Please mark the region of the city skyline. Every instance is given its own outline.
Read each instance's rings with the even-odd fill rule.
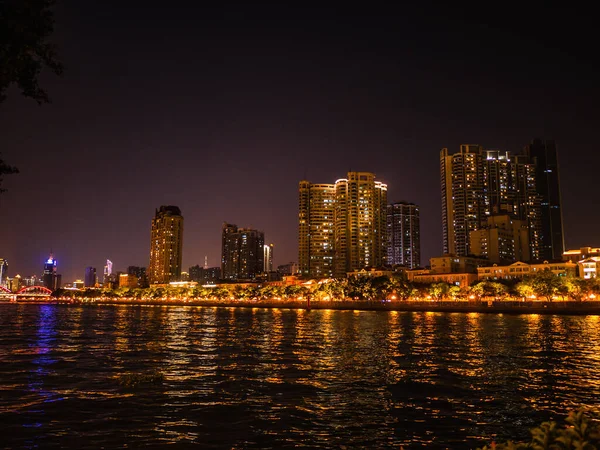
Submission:
[[[148,265],[148,212],[162,204],[177,204],[187,216],[183,268],[203,263],[205,254],[213,267],[220,259],[220,225],[225,219],[263,230],[276,247],[274,266],[297,260],[296,183],[300,179],[331,180],[350,170],[370,171],[389,186],[388,202],[407,200],[420,206],[422,262],[442,251],[438,164],[439,150],[470,143],[517,153],[536,136],[557,141],[563,190],[563,213],[567,248],[595,245],[597,213],[586,206],[585,193],[595,191],[594,177],[581,176],[600,162],[595,150],[596,78],[580,34],[568,35],[569,20],[556,10],[520,12],[522,19],[505,20],[502,12],[482,19],[446,11],[381,11],[240,7],[237,14],[224,14],[220,8],[204,9],[184,5],[170,10],[124,6],[109,1],[56,7],[55,41],[66,69],[62,79],[43,73],[42,82],[54,103],[38,108],[12,88],[0,110],[3,158],[22,172],[5,178],[3,186],[9,190],[0,196],[2,255],[9,262],[10,274],[39,275],[41,264],[53,248],[65,280],[83,278],[85,266],[97,267],[99,275],[107,257],[115,262],[115,270]],[[540,24],[561,23],[551,35]],[[165,31],[159,38],[153,34],[158,25]]]
[[[477,163],[473,162],[472,163],[466,162],[466,164],[473,164],[473,169],[474,173],[480,170],[487,173],[490,169],[483,167],[478,167],[484,162],[489,166],[490,162],[493,162],[496,166],[499,162],[506,161],[515,161],[528,163],[530,160],[519,160],[523,157],[518,151],[516,156],[507,151],[491,150],[484,149],[482,145],[462,144],[459,152],[449,156],[447,148],[441,149],[441,161],[457,156],[465,155],[479,158]],[[300,181],[300,214],[302,211],[302,191],[311,192],[308,198],[312,203],[312,198],[315,194],[319,202],[326,198],[331,197],[331,200],[326,200],[325,203],[329,201],[333,202],[333,200],[336,196],[336,191],[338,191],[340,182],[344,182],[347,184],[348,180],[344,178],[345,179],[339,179],[333,184],[317,184],[308,182],[304,180]],[[513,200],[510,200],[510,191],[507,198],[506,193],[501,194],[498,192],[490,191],[490,200],[494,195],[498,195],[498,203],[495,208],[496,214],[502,214],[509,211],[512,215],[513,209],[516,211],[518,207]],[[345,272],[351,270],[347,267],[343,269],[341,266],[336,268],[333,259],[333,249],[332,252],[330,272],[323,271],[322,268],[314,272],[310,272],[310,276],[318,277],[337,276],[342,276]],[[181,215],[179,208],[175,206],[162,206],[156,209],[156,216],[152,223],[152,236],[155,237],[155,224],[158,219],[159,213],[161,215],[168,210],[169,214],[173,213]],[[374,187],[381,186],[387,195],[388,185],[379,181],[375,181],[376,175],[366,172],[353,172],[346,175],[351,176],[358,180],[360,174],[365,174],[373,178],[370,182],[375,183]],[[179,261],[177,268],[178,272],[180,273],[185,270],[186,265],[182,261],[182,254],[185,254],[182,245],[182,239],[180,235],[177,241],[178,248],[177,252],[177,258]],[[381,222],[383,227],[386,228],[386,221],[384,217],[386,214],[385,209],[398,204],[407,204],[403,202],[392,202],[388,200],[386,194],[386,198],[382,198],[382,215]],[[387,241],[382,242],[381,256],[380,254],[378,258],[385,262],[375,267],[381,267],[384,265],[388,265],[388,253],[390,250],[387,246]],[[309,275],[309,272],[302,272],[302,240],[300,238],[297,253],[297,257],[295,261],[299,264],[301,274],[305,276]],[[84,267],[85,275],[83,276],[76,275],[71,279],[67,277],[65,281],[67,280],[72,282],[76,280],[87,279],[87,270],[89,266]],[[451,251],[450,253],[446,252],[444,244],[442,242],[442,250],[433,256],[438,256],[448,254],[461,254]],[[442,167],[442,199],[445,197],[444,183],[444,174],[446,163]],[[540,140],[534,139],[524,147],[526,152]],[[174,281],[179,280],[180,276],[176,274],[171,274],[169,277],[170,281]],[[534,251],[535,245],[527,241],[524,245],[528,250],[531,244],[531,250]],[[332,232],[331,241],[333,244],[333,230],[336,226],[332,221],[328,226],[330,227]],[[517,261],[529,261],[529,256],[521,258],[516,258]],[[353,270],[355,270],[366,266],[357,263]],[[230,225],[224,222],[223,225],[223,231],[226,226],[231,226],[237,229],[237,225]],[[127,273],[129,270],[121,270],[120,265],[115,271],[120,272]],[[497,185],[499,186],[507,181],[496,180]],[[222,268],[223,254],[223,248],[222,246],[220,262]],[[110,266],[110,270],[112,273],[112,262],[107,259],[106,261]],[[446,226],[444,223],[443,219],[441,228],[443,233]],[[28,274],[24,275],[19,272],[18,274],[22,276],[37,275],[37,273]],[[442,202],[442,219],[444,216],[444,206],[443,199]],[[152,249],[152,241],[151,243],[150,254],[152,259],[153,250]],[[349,194],[347,186],[344,190],[346,196]],[[549,141],[554,149],[556,144],[553,141]],[[259,247],[263,249],[264,243],[264,237],[262,242]],[[488,205],[487,207],[482,207],[482,211],[487,208],[491,208],[493,207]],[[261,259],[260,266],[264,266],[264,260]],[[503,172],[496,167],[495,167],[495,172]],[[410,268],[415,268],[415,264],[409,264]],[[17,273],[13,274],[9,273],[9,277],[17,275]],[[562,227],[562,218],[559,217],[559,221]],[[487,203],[492,204],[495,202],[486,200]],[[531,169],[536,170],[536,166],[534,164]],[[322,215],[323,211],[319,211],[317,215]],[[492,259],[491,258],[491,263],[499,262]],[[462,156],[460,165],[464,164]],[[555,168],[554,172],[558,174],[558,171],[554,165]],[[416,249],[420,252],[420,244]],[[125,263],[129,268],[132,264]],[[341,260],[338,257],[338,267]],[[520,164],[520,166],[527,166],[527,164]],[[504,197],[504,200],[500,201],[500,197]],[[480,227],[476,225],[475,229],[480,229]],[[104,266],[105,273],[108,266]],[[333,216],[328,220],[333,221]],[[450,169],[448,173],[452,173],[452,169]],[[486,216],[482,213],[482,219]],[[239,231],[245,231],[242,227]],[[511,195],[522,195],[515,193]],[[206,260],[207,256],[205,254],[204,259]],[[280,264],[273,264],[274,267]],[[427,264],[422,264],[421,267],[423,267]],[[232,277],[225,277],[226,280]],[[507,169],[508,173],[512,169]],[[558,188],[558,178],[556,181]],[[333,204],[331,212],[333,214]],[[224,239],[224,234],[222,234],[222,239]],[[417,218],[417,227],[419,227],[418,222]],[[560,241],[563,241],[562,236],[561,237]],[[268,253],[265,249],[265,255]],[[350,264],[349,260],[346,265]],[[152,266],[151,262],[148,267]],[[324,214],[328,214],[326,210]],[[556,157],[556,150],[554,150],[555,154]],[[366,265],[371,267],[371,264]],[[191,265],[186,267],[193,267]],[[528,178],[526,176],[522,178]],[[7,258],[3,259],[7,261]],[[517,172],[515,168],[515,173]]]
[[[381,267],[390,265],[390,253],[395,245],[388,234],[394,229],[390,227],[390,208],[398,207],[416,209],[416,223],[409,226],[416,226],[417,245],[411,250],[411,244],[406,244],[410,255],[415,249],[417,254],[415,262],[407,262],[406,265],[410,268],[424,267],[428,264],[414,265],[420,259],[420,238],[418,213],[419,207],[413,203],[403,202],[392,202],[388,200],[387,195],[388,185],[376,180],[376,175],[368,172],[349,172],[346,178],[338,178],[334,184],[325,184],[311,183],[305,180],[299,182],[299,216],[300,222],[297,261],[300,275],[319,278],[332,276],[343,277],[345,273],[354,270],[359,270],[365,267]],[[512,223],[511,215],[518,213],[520,197],[524,195],[519,190],[522,183],[515,181],[514,188],[511,183],[507,183],[506,174],[510,174],[511,170],[516,174],[518,170],[510,165],[512,161],[517,161],[519,167],[529,165],[529,159],[519,159],[525,156],[518,154],[516,156],[507,151],[491,150],[484,149],[482,145],[462,144],[458,153],[449,156],[448,148],[441,149],[442,199],[442,217],[444,217],[444,204],[446,177],[453,172],[453,168],[447,169],[448,162],[444,163],[449,158],[460,157],[459,161],[461,166],[465,164],[472,169],[469,176],[473,180],[464,179],[471,183],[479,177],[479,171],[485,174],[484,179],[490,179],[497,185],[498,189],[485,189],[485,207],[481,205],[483,222],[487,221],[490,211],[494,211],[490,219],[500,219],[504,217]],[[369,208],[377,207],[375,214],[379,221],[379,227],[388,235],[374,247],[367,250],[367,254],[375,249],[379,249],[380,254],[375,257],[383,262],[379,264],[364,264],[358,261],[363,251],[357,247],[356,251],[344,253],[343,257],[335,257],[336,251],[339,252],[341,246],[336,242],[340,239],[334,236],[334,230],[342,227],[343,235],[347,226],[345,220],[354,216],[358,217],[365,212],[360,208],[353,212],[344,210],[342,215],[346,218],[341,225],[338,220],[334,221],[334,215],[339,215],[340,204],[353,204],[352,198],[356,204],[366,201],[375,201],[365,210],[368,217],[371,213]],[[176,236],[172,238],[176,248],[175,253],[175,270],[172,274],[173,267],[167,269],[167,278],[161,276],[154,282],[161,283],[180,280],[180,274],[185,271],[185,266],[182,262],[183,246],[183,219],[180,209],[176,206],[163,206],[155,209],[155,217],[152,221],[152,227],[150,251],[150,263],[148,267],[154,266],[152,262],[157,252],[154,247],[158,241],[158,236],[169,235],[165,231],[169,227],[162,223],[167,220],[173,230],[171,215],[176,217]],[[274,244],[264,245],[264,232],[246,228],[239,228],[235,225],[223,222],[221,237],[221,255],[220,262],[224,280],[236,281],[239,277],[227,274],[229,270],[223,270],[227,245],[226,238],[229,228],[233,234],[241,232],[244,237],[246,232],[260,234],[256,253],[260,255],[257,261],[257,267],[266,267],[265,259],[268,254],[271,258]],[[329,229],[331,236],[318,238],[317,247],[321,247],[326,241],[331,254],[317,249],[317,253],[322,253],[321,258],[327,253],[329,257],[325,256],[325,260],[330,259],[324,266],[329,266],[329,270],[324,270],[321,263],[317,263],[318,270],[308,270],[306,260],[314,258],[308,248],[304,250],[304,240],[300,237],[303,233],[303,222],[312,230],[309,234],[314,234],[313,226],[316,225],[316,229],[325,227],[325,232]],[[502,260],[502,262],[523,261],[529,261],[531,255],[529,251],[535,249],[526,237],[522,244],[527,253],[521,253],[514,248],[513,253],[521,256]],[[308,205],[313,203],[326,205],[318,208],[315,217],[309,212]],[[104,269],[106,278],[107,267],[110,275],[113,271],[111,261],[107,259]],[[449,255],[462,256],[454,252],[447,253],[442,245],[442,251],[433,256]],[[525,153],[540,140],[534,139],[525,146]],[[88,279],[87,271],[93,267],[86,267],[84,277],[75,276],[72,280]],[[526,222],[522,223],[515,219],[514,222],[525,228],[525,235],[528,235]],[[250,271],[251,275],[245,279],[253,278],[259,273],[259,269]],[[126,270],[116,270],[119,272],[131,274],[131,264]],[[501,262],[496,260],[492,256],[487,256],[491,264]],[[370,192],[364,198],[359,193],[364,189]],[[356,253],[357,262],[351,262],[351,253]],[[481,228],[478,224],[474,229],[481,233],[486,227]],[[560,190],[559,178],[555,178],[556,188]],[[558,177],[559,170],[555,162],[554,171]],[[496,166],[500,163],[505,165],[504,171]],[[464,156],[470,156],[472,160],[464,161]],[[56,272],[56,261],[51,254],[49,259],[53,259]],[[529,170],[538,170],[534,163]],[[498,192],[500,186],[505,186],[505,190]],[[559,209],[559,221],[562,227],[562,220]],[[463,183],[462,178],[458,178],[456,183]],[[490,177],[490,173],[496,173],[496,178]],[[442,231],[446,225],[442,220]],[[383,194],[373,195],[381,190]],[[490,169],[490,164],[494,165],[494,170]],[[554,148],[555,142],[549,141]],[[474,186],[478,189],[484,189],[480,186]],[[553,154],[556,160],[556,149]],[[529,179],[529,175],[521,178]],[[358,222],[353,227],[359,227]],[[276,266],[271,261],[271,267]],[[509,235],[513,234],[512,227]],[[338,198],[344,199],[341,203]],[[304,233],[309,232],[307,227]],[[483,210],[488,211],[484,215]],[[513,239],[507,236],[507,240]],[[562,235],[560,241],[564,241]],[[46,273],[46,265],[43,272]],[[560,257],[554,259],[559,261]],[[509,215],[503,216],[506,212]],[[487,185],[487,180],[483,185]],[[316,219],[315,223],[310,223]],[[205,256],[205,266],[207,256]],[[546,168],[545,163],[542,167]],[[497,227],[496,221],[494,227]]]

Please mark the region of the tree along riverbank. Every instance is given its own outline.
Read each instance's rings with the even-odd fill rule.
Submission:
[[[359,301],[355,300],[335,301],[277,300],[228,299],[224,300],[202,300],[174,298],[170,299],[102,298],[77,300],[58,298],[41,301],[45,303],[56,303],[75,306],[84,305],[126,305],[149,306],[188,306],[221,307],[272,308],[291,309],[388,311],[443,312],[529,314],[593,315],[600,315],[600,301],[558,301],[554,302],[532,301],[499,300],[481,301]],[[39,301],[29,301],[25,300],[17,303],[39,303]]]

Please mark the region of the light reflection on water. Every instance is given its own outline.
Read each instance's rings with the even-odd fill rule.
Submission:
[[[400,446],[436,448],[469,448],[494,437],[526,438],[528,427],[580,405],[599,407],[600,391],[600,320],[598,316],[576,317],[561,316],[422,313],[193,307],[68,307],[56,305],[0,305],[0,423],[4,424],[0,440],[1,446],[85,448],[128,446],[162,447],[167,444],[199,444],[208,448],[281,448],[298,446],[310,448],[396,448]],[[128,373],[147,373],[160,370],[165,376],[164,383],[130,390],[119,386],[119,376]]]

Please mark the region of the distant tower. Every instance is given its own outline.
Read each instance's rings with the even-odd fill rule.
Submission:
[[[61,276],[57,272],[57,261],[58,260],[54,259],[52,252],[44,264],[43,281],[43,286],[53,291],[60,288],[61,284]]]
[[[8,271],[8,263],[6,259],[0,258],[0,286],[4,286],[6,279]]]
[[[229,280],[250,280],[255,278],[264,271],[264,233],[259,230],[239,228],[236,225],[224,223],[222,230],[222,278]]]
[[[273,256],[274,244],[265,244],[264,247],[264,273],[268,273],[273,271]]]
[[[207,255],[205,255],[204,264],[204,269],[207,269],[208,267],[208,259]]]
[[[155,213],[155,217],[152,222],[151,240],[150,263],[148,270],[148,277],[150,284],[164,284],[173,281],[178,281],[181,275],[182,259],[183,225],[183,217],[180,210],[177,206],[161,206]]]
[[[107,259],[106,261],[106,265],[104,266],[103,277],[103,283],[107,283],[110,281],[110,277],[112,274],[112,269],[113,265],[112,261]]]
[[[94,287],[96,283],[97,278],[96,273],[96,268],[92,267],[86,267],[85,272],[84,283],[85,287]]]

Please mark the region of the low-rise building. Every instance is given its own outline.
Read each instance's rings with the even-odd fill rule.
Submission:
[[[430,258],[430,269],[418,269],[405,271],[408,280],[415,283],[424,284],[443,282],[463,287],[467,287],[477,280],[477,269],[482,266],[490,264],[486,259],[472,257],[449,255]]]
[[[570,261],[576,263],[583,260],[587,259],[591,257],[600,257],[600,248],[586,247],[581,247],[580,249],[570,250],[565,251],[562,257],[563,261]]]
[[[600,257],[590,257],[577,262],[578,268],[579,269],[578,274],[579,278],[589,279],[596,278],[600,272]]]
[[[443,255],[445,256],[434,257],[430,258],[431,273],[439,274],[456,273],[477,273],[477,269],[482,266],[489,265],[488,259],[471,257],[450,255]]]
[[[278,272],[283,276],[291,276],[296,275],[299,271],[299,267],[297,263],[293,262],[288,262],[290,263],[279,265],[277,268],[277,272]]]
[[[478,280],[477,274],[471,273],[430,273],[432,272],[422,273],[426,271],[407,271],[408,281],[418,284],[427,284],[443,282],[464,288],[469,286]]]
[[[363,269],[357,270],[351,272],[347,272],[347,278],[354,277],[368,277],[372,278],[383,277],[391,277],[395,273],[391,270],[387,269],[364,268]]]
[[[479,280],[497,280],[501,279],[510,280],[516,280],[539,273],[545,270],[549,270],[558,276],[573,277],[577,277],[577,265],[569,260],[564,262],[556,262],[552,263],[546,262],[538,264],[529,264],[521,262],[517,262],[510,265],[496,265],[485,267],[481,267],[477,269]]]

